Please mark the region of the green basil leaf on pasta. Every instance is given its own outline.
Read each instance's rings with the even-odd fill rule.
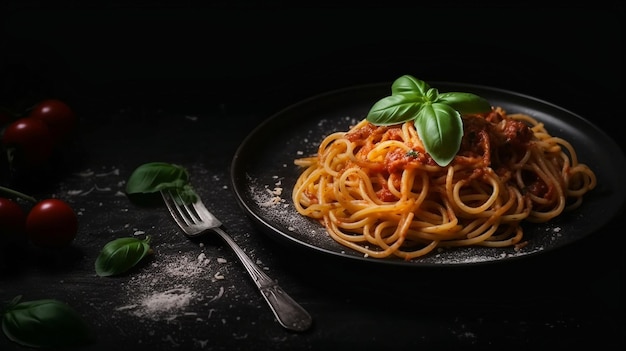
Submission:
[[[460,147],[463,134],[463,128],[461,116],[458,111],[448,105],[440,103],[426,104],[422,107],[415,123],[416,130],[425,147],[426,152],[430,154],[434,161],[440,166],[444,166],[450,163],[454,158]]]
[[[425,96],[430,87],[427,83],[412,76],[408,75],[404,75],[396,79],[392,84],[392,95],[403,94],[414,94],[420,96]]]
[[[376,126],[385,126],[402,123],[413,120],[427,151],[439,166],[447,166],[454,158],[459,149],[463,130],[462,114],[488,113],[491,109],[491,104],[485,99],[472,93],[458,92],[439,93],[436,88],[432,88],[426,83],[410,75],[403,75],[392,83],[392,95],[385,97],[374,103],[365,119]]]
[[[489,112],[491,109],[491,104],[485,99],[472,93],[454,92],[440,93],[437,101],[441,103],[447,104],[462,114],[472,114]]]
[[[419,96],[415,95],[404,94],[389,96],[380,100],[373,105],[368,114],[367,120],[376,125],[390,125],[402,123],[414,119],[417,115],[421,107],[422,102]]]

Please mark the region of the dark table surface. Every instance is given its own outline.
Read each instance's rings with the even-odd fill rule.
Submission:
[[[367,83],[389,82],[405,73],[427,81],[452,81],[491,86],[523,93],[561,106],[599,126],[624,149],[623,130],[615,127],[622,116],[621,6],[610,2],[597,7],[543,8],[528,6],[397,8],[295,8],[279,10],[243,5],[214,7],[82,5],[48,7],[30,6],[28,1],[4,6],[0,75],[2,104],[15,106],[46,97],[58,97],[73,106],[80,118],[80,134],[73,145],[47,173],[17,178],[3,172],[2,183],[39,197],[59,197],[69,202],[79,215],[79,233],[70,248],[55,251],[33,248],[1,254],[0,300],[5,301],[22,294],[26,300],[53,298],[65,301],[87,318],[98,339],[84,350],[262,350],[389,349],[393,347],[419,349],[547,349],[580,346],[609,350],[624,348],[624,323],[622,289],[624,266],[622,207],[617,218],[593,235],[549,253],[511,262],[449,268],[407,268],[373,265],[331,258],[274,240],[253,224],[238,204],[230,182],[230,163],[239,145],[254,128],[275,113],[296,102],[327,91]],[[303,334],[282,329],[232,252],[214,237],[192,242],[183,236],[162,205],[146,206],[132,202],[123,193],[126,180],[137,166],[155,160],[186,166],[199,193],[230,234],[260,266],[313,315],[315,325]],[[151,237],[154,254],[126,275],[105,278],[96,276],[93,263],[104,244],[120,236]],[[21,349],[2,335],[0,350]]]

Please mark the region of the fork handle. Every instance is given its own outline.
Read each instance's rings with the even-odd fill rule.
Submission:
[[[232,239],[229,235],[220,228],[213,228],[233,250],[244,266],[252,278],[280,324],[285,328],[290,330],[299,332],[307,330],[312,324],[312,318],[306,310],[294,300],[272,279],[263,272],[245,253]]]

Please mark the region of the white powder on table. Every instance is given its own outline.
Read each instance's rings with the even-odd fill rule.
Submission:
[[[141,299],[139,306],[141,308],[133,310],[133,314],[142,317],[149,317],[152,319],[158,319],[157,317],[163,317],[168,320],[176,318],[179,312],[189,306],[191,300],[195,298],[197,294],[188,287],[181,286],[161,292],[155,292],[154,294],[145,296]]]
[[[223,279],[223,264],[227,262],[223,258],[209,259],[203,251],[196,257],[182,253],[175,255],[162,256],[157,253],[161,251],[157,248],[153,263],[150,267],[146,267],[142,272],[133,274],[130,279],[123,287],[127,297],[127,303],[116,308],[116,311],[124,311],[134,316],[155,321],[170,321],[183,316],[196,315],[192,308],[205,300],[212,302],[222,297],[224,293],[223,287],[215,287],[218,291],[213,295],[205,295],[207,282],[214,283]],[[202,290],[195,288],[204,283]]]

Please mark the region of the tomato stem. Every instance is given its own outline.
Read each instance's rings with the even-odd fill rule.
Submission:
[[[15,190],[1,186],[0,187],[0,192],[2,192],[30,201],[34,203],[38,202],[37,201],[34,197],[30,196]]]

